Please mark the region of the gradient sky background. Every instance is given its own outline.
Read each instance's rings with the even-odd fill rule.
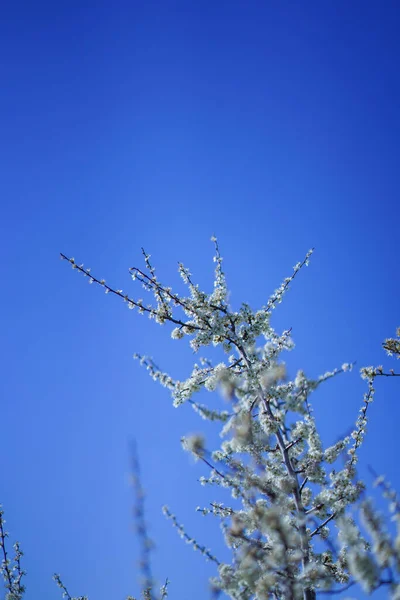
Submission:
[[[160,328],[94,287],[59,261],[60,250],[91,267],[95,274],[136,297],[144,295],[129,278],[128,267],[141,263],[141,245],[151,254],[163,281],[180,286],[176,261],[183,260],[203,287],[211,289],[213,272],[211,234],[218,235],[235,308],[244,300],[256,307],[262,304],[312,245],[317,248],[310,265],[298,277],[272,322],[279,329],[292,327],[296,348],[286,359],[291,376],[301,367],[312,377],[356,359],[357,370],[325,385],[315,397],[315,412],[329,445],[355,421],[365,388],[357,372],[360,365],[388,364],[380,345],[399,325],[399,102],[400,6],[396,1],[256,2],[126,1],[4,2],[0,27],[1,71],[0,119],[2,296],[1,461],[0,497],[12,537],[21,540],[28,572],[26,600],[61,598],[50,576],[59,571],[72,595],[87,594],[91,600],[118,600],[136,592],[138,545],[132,530],[132,491],[129,485],[129,439],[137,438],[151,534],[158,542],[153,568],[159,580],[171,579],[170,598],[180,600],[209,598],[207,579],[215,569],[184,544],[160,512],[167,503],[190,532],[222,558],[226,557],[217,522],[194,511],[219,495],[199,486],[197,478],[208,471],[181,451],[180,436],[203,427],[189,406],[173,409],[167,392],[153,383],[132,359],[133,352],[149,354],[177,379],[188,375],[194,357],[185,342],[171,341],[168,328]],[[398,466],[399,382],[379,379],[360,471],[371,484],[366,464],[385,474],[400,489]]]

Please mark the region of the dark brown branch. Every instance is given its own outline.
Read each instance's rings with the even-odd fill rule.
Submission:
[[[0,545],[2,549],[3,558],[3,562],[1,566],[6,584],[6,587],[11,593],[13,589],[13,577],[11,571],[9,567],[9,560],[7,554],[6,543],[6,539],[8,535],[4,528],[3,512],[0,508]]]
[[[99,285],[109,292],[119,297],[130,305],[135,307],[144,312],[157,316],[163,317],[164,319],[181,327],[185,327],[194,331],[200,331],[204,330],[202,327],[191,324],[189,324],[165,314],[163,314],[154,308],[150,308],[145,306],[141,303],[131,299],[128,296],[106,284],[104,280],[100,280],[91,274],[90,271],[86,270],[81,266],[75,263],[74,259],[68,257],[62,253],[60,253],[61,258],[68,261],[72,266],[74,268],[81,272],[93,282]]]

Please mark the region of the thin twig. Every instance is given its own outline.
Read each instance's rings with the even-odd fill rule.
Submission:
[[[160,313],[157,309],[144,306],[141,302],[136,301],[125,295],[120,290],[116,290],[110,286],[106,284],[104,280],[100,280],[96,277],[92,275],[90,271],[75,263],[74,259],[68,257],[62,253],[60,253],[61,258],[68,261],[74,269],[76,269],[87,277],[88,277],[90,281],[97,284],[102,287],[107,291],[119,297],[130,305],[135,307],[142,311],[155,316],[161,316],[166,320],[175,324],[195,331],[196,330],[200,331],[204,329],[199,326],[187,323],[168,315]]]

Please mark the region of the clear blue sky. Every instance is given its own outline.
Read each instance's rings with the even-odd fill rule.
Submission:
[[[212,285],[212,234],[219,236],[235,307],[242,301],[260,306],[311,246],[317,247],[309,269],[302,272],[274,319],[277,328],[292,327],[297,349],[287,359],[291,374],[300,366],[313,376],[355,359],[358,366],[386,362],[379,344],[399,326],[399,104],[400,7],[396,1],[254,2],[129,1],[4,2],[0,27],[1,73],[0,118],[2,296],[1,463],[0,496],[13,538],[19,538],[26,553],[27,600],[60,598],[50,575],[60,571],[72,595],[87,594],[91,600],[116,600],[136,591],[137,544],[132,529],[128,442],[137,438],[152,536],[159,541],[153,569],[160,579],[171,578],[171,598],[204,600],[212,568],[182,542],[161,514],[160,507],[166,502],[192,533],[223,557],[218,525],[194,513],[196,505],[205,505],[216,496],[195,481],[205,470],[181,451],[179,438],[203,425],[187,405],[175,411],[166,392],[151,381],[132,359],[134,351],[150,354],[177,378],[189,372],[193,357],[184,343],[170,340],[168,331],[129,311],[115,299],[94,288],[58,260],[59,251],[72,255],[113,284],[135,294],[127,269],[141,261],[140,246],[146,247],[165,282],[178,284],[177,260],[187,264],[203,287]],[[397,380],[378,381],[367,441],[360,457],[400,487],[396,457],[399,413]],[[316,397],[316,411],[328,444],[355,421],[365,388],[355,372],[327,385]]]

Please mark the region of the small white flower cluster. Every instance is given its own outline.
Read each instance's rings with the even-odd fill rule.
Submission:
[[[196,459],[200,458],[203,454],[205,449],[205,442],[204,438],[202,434],[194,434],[190,436],[182,438],[181,441],[183,448],[193,454]]]
[[[348,436],[336,442],[333,446],[327,448],[324,452],[324,461],[330,464],[334,463],[343,452],[344,452],[350,441],[350,437]]]
[[[389,356],[396,356],[399,360],[400,358],[400,326],[396,331],[396,338],[387,338],[383,344],[383,346]]]
[[[379,569],[372,554],[368,550],[368,546],[365,540],[361,536],[359,529],[350,517],[341,516],[338,520],[339,531],[339,538],[346,552],[347,561],[350,574],[358,581],[366,592],[370,593],[377,587],[379,580]]]
[[[168,374],[163,372],[155,365],[150,357],[144,356],[136,353],[132,356],[135,360],[139,360],[140,366],[145,366],[153,380],[159,382],[162,386],[167,388],[171,390],[175,390],[176,384],[179,382],[175,382]]]

